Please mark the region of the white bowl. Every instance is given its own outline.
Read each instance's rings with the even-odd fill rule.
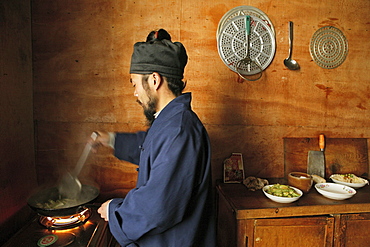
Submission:
[[[348,186],[334,183],[319,183],[314,186],[319,193],[328,198],[336,200],[344,200],[350,198],[354,195],[356,194],[356,190]]]
[[[362,180],[362,183],[350,183],[341,181],[333,178],[334,175],[337,175],[335,174],[332,175],[331,174],[330,179],[334,182],[340,184],[341,184],[354,188],[360,188],[366,185],[367,184],[369,184],[368,180],[361,178],[359,179]]]
[[[275,185],[265,185],[262,190],[263,192],[266,196],[267,197],[273,201],[281,203],[290,203],[298,200],[303,194],[304,193],[300,190],[294,187],[290,186],[289,187],[295,190],[299,195],[298,197],[285,197],[275,196],[270,194],[266,192],[266,190]]]

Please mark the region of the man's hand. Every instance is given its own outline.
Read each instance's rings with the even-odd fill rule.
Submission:
[[[92,152],[96,153],[99,147],[102,146],[109,147],[110,137],[108,133],[109,132],[101,131],[95,131],[96,134],[97,132],[97,136],[95,140],[91,139],[89,142],[90,142],[92,148]]]
[[[98,210],[98,212],[102,218],[106,221],[110,220],[109,219],[108,217],[109,211],[109,204],[111,201],[112,200],[107,200],[109,201],[104,202]]]

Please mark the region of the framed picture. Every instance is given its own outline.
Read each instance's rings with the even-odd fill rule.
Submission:
[[[232,153],[232,155],[228,158],[224,160],[224,183],[242,183],[245,177],[244,172],[243,161],[242,154],[240,153]]]

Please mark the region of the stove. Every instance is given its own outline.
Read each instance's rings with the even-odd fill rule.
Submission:
[[[68,216],[60,216],[54,217],[44,216],[40,216],[39,221],[42,225],[49,229],[57,230],[64,229],[70,229],[83,224],[89,219],[93,211],[89,208],[82,208],[80,211],[75,214]]]
[[[88,208],[74,215],[63,217],[47,217],[37,215],[29,222],[2,247],[16,247],[20,246],[25,247],[60,247],[64,246],[73,247],[119,247],[119,245],[109,231],[108,223],[101,218],[96,209],[92,208]]]

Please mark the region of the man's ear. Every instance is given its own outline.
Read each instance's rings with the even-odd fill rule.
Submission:
[[[158,73],[157,72],[153,72],[152,74],[153,80],[153,86],[155,90],[158,90],[159,88],[162,84],[163,80],[162,76]]]

